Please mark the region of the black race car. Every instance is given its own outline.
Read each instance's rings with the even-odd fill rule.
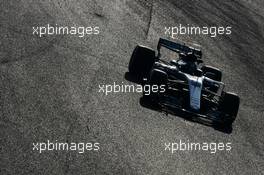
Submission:
[[[204,65],[202,59],[202,54],[201,50],[160,38],[157,48],[158,52],[156,55],[154,50],[144,46],[138,45],[134,50],[129,63],[129,73],[132,75],[140,78],[146,80],[145,84],[162,86],[162,90],[158,90],[149,94],[143,94],[143,98],[147,99],[152,103],[156,104],[164,110],[177,114],[177,111],[183,111],[193,115],[197,118],[210,123],[215,123],[227,126],[231,126],[237,115],[240,101],[239,97],[234,93],[224,91],[224,84],[222,81],[222,72],[218,69],[211,66]],[[178,53],[178,59],[174,59],[170,61],[165,61],[160,53],[161,47],[163,47],[175,52]]]

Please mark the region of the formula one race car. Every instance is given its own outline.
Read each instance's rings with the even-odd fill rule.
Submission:
[[[207,122],[220,124],[224,126],[231,126],[237,115],[240,101],[239,97],[234,93],[224,91],[224,83],[221,82],[222,76],[222,72],[218,69],[211,66],[204,65],[202,59],[202,54],[201,50],[160,38],[157,48],[158,52],[156,56],[154,49],[139,45],[135,48],[129,63],[129,72],[131,75],[147,79],[146,84],[153,85],[163,85],[164,90],[159,90],[143,96],[144,98],[148,98],[151,102],[157,104],[163,109],[170,111],[183,111],[193,115],[197,118],[199,118]],[[161,46],[177,53],[178,57],[178,60],[164,61],[160,52]]]

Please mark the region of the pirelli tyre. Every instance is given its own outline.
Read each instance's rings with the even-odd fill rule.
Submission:
[[[224,115],[224,124],[227,125],[233,125],[231,124],[235,121],[239,108],[240,100],[237,94],[229,92],[225,92],[224,95],[221,108]]]
[[[222,79],[222,72],[217,68],[210,66],[205,65],[205,67],[204,65],[201,69],[203,73],[204,76],[216,81],[221,81]]]
[[[155,59],[155,51],[152,49],[144,46],[138,45],[134,50],[131,57],[129,64],[129,72],[136,76],[144,76],[148,75],[154,63]]]

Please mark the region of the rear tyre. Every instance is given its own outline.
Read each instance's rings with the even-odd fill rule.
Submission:
[[[216,81],[221,81],[222,79],[222,72],[218,69],[214,67],[210,66],[206,66],[206,65],[202,67],[201,70],[203,71],[203,75],[206,77]]]
[[[227,91],[224,95],[224,98],[222,104],[222,111],[225,117],[224,119],[224,123],[227,125],[232,125],[232,124],[236,118],[238,112],[240,101],[240,100],[237,94],[228,92]]]
[[[134,50],[131,57],[129,64],[129,72],[136,76],[144,76],[148,75],[154,63],[155,59],[155,52],[153,49],[143,46],[138,45]]]

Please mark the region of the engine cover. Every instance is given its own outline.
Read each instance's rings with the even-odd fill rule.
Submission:
[[[199,77],[186,74],[186,76],[188,80],[190,96],[190,107],[195,110],[199,110],[200,108],[201,96],[202,88],[204,77],[205,76]]]

